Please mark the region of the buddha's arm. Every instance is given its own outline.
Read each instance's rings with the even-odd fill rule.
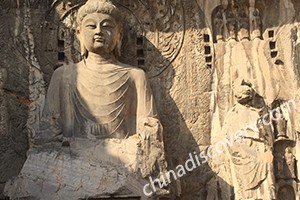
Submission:
[[[46,102],[45,106],[44,113],[45,116],[50,115],[54,116],[59,114],[60,112],[60,87],[63,74],[63,67],[59,68],[60,69],[55,70],[52,76],[48,89],[46,97]]]
[[[157,117],[156,114],[156,110],[155,108],[153,95],[149,84],[146,76],[145,72],[141,70],[136,70],[134,74],[136,90],[137,94],[137,120],[139,120],[146,117]]]
[[[155,106],[154,99],[151,89],[146,76],[144,72],[141,70],[136,70],[138,71],[134,74],[135,76],[135,83],[137,94],[137,132],[141,137],[145,139],[151,137],[153,137],[161,141],[163,140],[162,131],[163,129],[158,119]]]
[[[55,70],[52,76],[47,92],[45,106],[43,111],[43,115],[40,123],[39,130],[38,130],[35,138],[35,142],[38,144],[47,142],[51,140],[61,133],[60,111],[60,102],[61,84],[63,72],[63,67],[59,68],[59,69]]]

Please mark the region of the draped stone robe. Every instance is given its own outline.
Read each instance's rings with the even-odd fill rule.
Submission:
[[[60,130],[65,137],[109,138],[125,138],[136,133],[138,126],[138,121],[144,118],[151,117],[155,117],[155,107],[152,93],[145,74],[143,70],[125,65],[120,63],[114,64],[106,64],[93,69],[86,65],[85,62],[64,66],[56,70],[53,75],[49,85],[43,117],[54,126],[56,130]]]
[[[273,164],[268,162],[266,157],[262,159],[260,158],[273,144],[274,140],[271,125],[260,123],[259,117],[261,119],[260,112],[267,114],[267,110],[265,107],[259,108],[255,108],[237,103],[227,114],[223,125],[222,132],[232,144],[228,149],[231,155],[232,169],[232,173],[235,189],[235,199],[275,199],[275,182],[273,172]],[[243,133],[235,142],[234,138],[236,133]],[[264,118],[267,120],[268,116]]]

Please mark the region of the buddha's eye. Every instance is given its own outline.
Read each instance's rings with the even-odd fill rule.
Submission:
[[[107,21],[102,23],[102,27],[107,28],[113,28],[116,26],[112,23]]]
[[[94,24],[87,24],[86,27],[91,29],[95,29],[96,27],[96,25]]]

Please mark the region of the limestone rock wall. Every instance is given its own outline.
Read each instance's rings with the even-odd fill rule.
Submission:
[[[251,82],[254,89],[263,99],[269,109],[276,109],[277,103],[291,101],[298,103],[299,78],[297,53],[299,4],[295,1],[284,0],[272,1],[198,1],[207,16],[211,17],[208,25],[212,31],[212,35],[214,43],[214,55],[215,77],[218,82],[213,89],[216,99],[216,109],[213,115],[212,125],[213,127],[211,134],[212,141],[218,141],[223,137],[222,128],[224,120],[229,117],[227,114],[237,104],[234,95],[233,83],[239,76]],[[275,138],[273,154],[274,158],[275,187],[277,198],[291,199],[295,199],[299,190],[298,181],[293,174],[297,173],[294,168],[286,167],[296,165],[299,158],[299,135],[297,129],[298,114],[296,110],[287,111],[283,109],[284,117],[286,125],[283,132],[288,141],[281,141],[280,131],[277,126],[280,122],[275,122],[273,134]],[[238,194],[237,183],[233,182],[234,194]],[[289,162],[285,152],[289,152],[291,158]],[[284,175],[286,170],[293,175]],[[227,175],[219,175],[226,179]]]
[[[1,90],[0,105],[0,150],[1,148],[0,157],[0,193],[1,195],[5,182],[10,178],[18,174],[26,158],[26,152],[28,148],[28,131],[26,126],[30,102],[29,99],[29,79],[28,81],[30,63],[26,52],[28,48],[26,44],[28,44],[27,35],[24,29],[24,12],[20,9],[20,5],[17,2],[5,1],[1,3],[1,9],[0,13],[1,17],[0,40],[1,51],[0,58]]]
[[[149,77],[165,135],[165,146],[169,169],[174,169],[177,165],[182,164],[189,158],[188,153],[205,151],[211,143],[218,141],[225,114],[234,106],[234,97],[232,91],[232,81],[241,75],[252,80],[254,87],[263,97],[270,107],[277,100],[295,99],[300,103],[298,90],[300,81],[299,58],[300,5],[297,0],[259,0],[239,1],[241,13],[227,12],[223,15],[220,10],[227,8],[231,1],[207,0],[176,0],[170,1],[150,0],[115,0],[124,13],[125,31],[120,59],[124,62],[144,69]],[[72,29],[76,10],[84,1],[54,0],[50,1],[22,0],[12,1],[4,0],[1,6],[0,14],[2,18],[0,25],[0,109],[0,188],[10,178],[18,174],[26,158],[26,152],[30,147],[35,128],[39,122],[46,90],[53,71],[64,63],[77,62],[79,58],[79,44]],[[231,192],[233,187],[230,176],[212,162],[194,170],[171,184],[172,197],[178,196],[182,199],[209,199],[216,195],[220,199],[226,199]],[[300,160],[299,126],[297,122],[300,113],[295,112],[290,115],[288,137],[294,141],[292,152],[296,160]],[[297,193],[297,179],[281,180],[277,179],[277,195],[284,195],[281,191],[291,187],[293,192]],[[227,27],[226,33],[222,32],[223,19],[229,19],[227,24],[238,22],[235,26]],[[229,42],[231,29],[236,32],[236,38]],[[297,164],[298,174],[300,169]]]

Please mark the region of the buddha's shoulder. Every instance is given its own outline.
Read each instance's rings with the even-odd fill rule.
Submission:
[[[146,74],[143,69],[133,66],[124,64],[122,64],[122,67],[127,70],[131,78],[135,80],[138,79],[136,80],[142,79],[146,79]]]
[[[65,76],[67,74],[71,74],[71,72],[76,71],[76,69],[82,64],[78,63],[72,63],[70,64],[65,64],[59,67],[54,71],[52,76],[56,76],[61,77]]]

